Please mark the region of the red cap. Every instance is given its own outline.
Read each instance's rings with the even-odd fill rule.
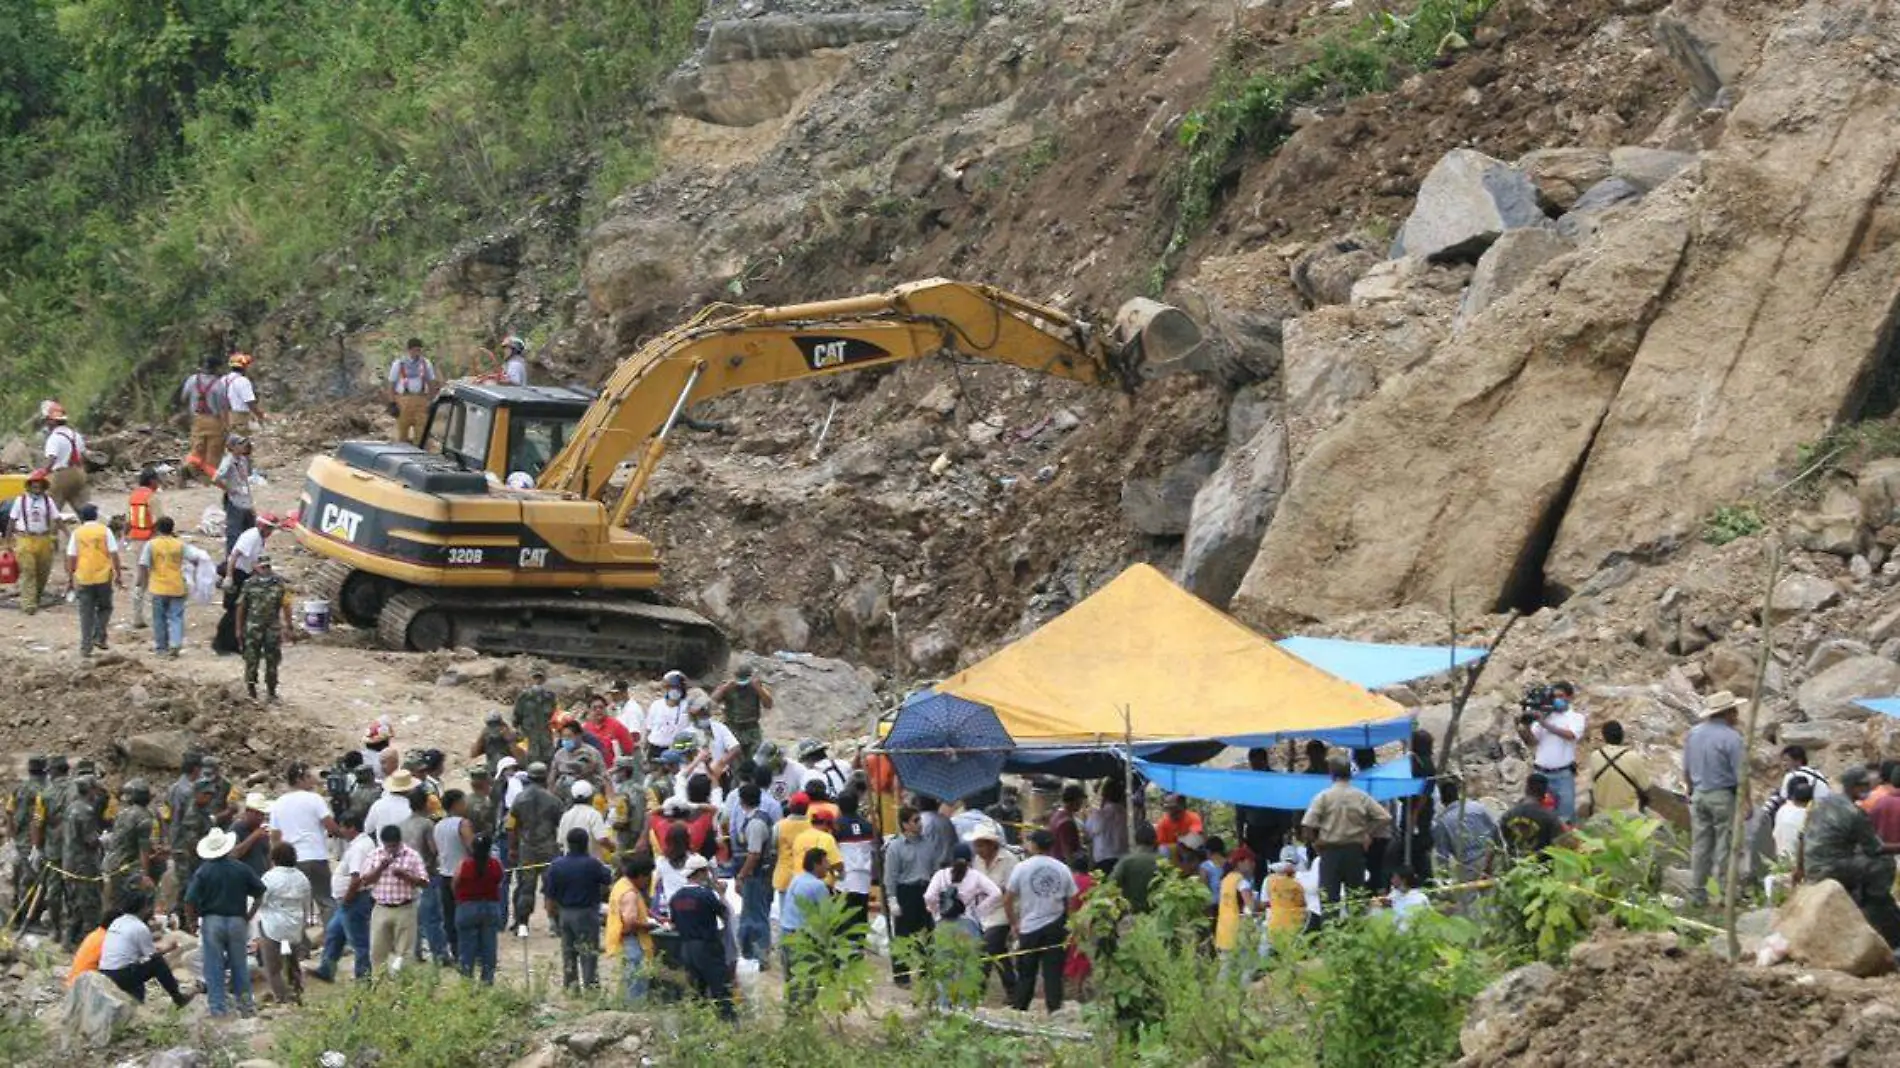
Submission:
[[[809,795],[802,791],[790,795],[787,802],[788,806],[805,806],[809,807],[810,803]]]

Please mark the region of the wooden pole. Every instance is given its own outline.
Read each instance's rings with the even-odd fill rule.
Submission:
[[[1125,747],[1124,756],[1124,805],[1126,816],[1128,838],[1126,848],[1132,852],[1135,836],[1136,812],[1134,792],[1134,755],[1132,747],[1132,710],[1130,705],[1123,705],[1122,710],[1125,731],[1124,736]]]
[[[1739,858],[1744,836],[1745,818],[1751,804],[1748,756],[1752,751],[1756,736],[1761,699],[1773,646],[1772,594],[1777,581],[1780,564],[1780,545],[1778,536],[1771,531],[1769,535],[1768,569],[1762,609],[1763,640],[1755,674],[1754,691],[1749,700],[1744,731],[1743,765],[1738,783],[1734,808],[1731,815],[1723,884],[1723,926],[1726,931],[1728,957],[1731,962],[1739,960],[1740,948],[1737,930],[1737,889],[1739,877]]]
[[[1443,762],[1448,766],[1454,759],[1458,731],[1464,710],[1474,690],[1478,680],[1520,616],[1513,610],[1489,643],[1486,657],[1468,670],[1463,687],[1454,690],[1451,715],[1447,726],[1446,735],[1441,744]],[[1462,760],[1458,760],[1457,772],[1462,776]],[[1456,636],[1454,631],[1453,639],[1455,646]]]

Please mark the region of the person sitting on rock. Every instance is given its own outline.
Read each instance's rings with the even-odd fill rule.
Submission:
[[[1840,775],[1840,791],[1811,804],[1798,849],[1794,875],[1796,883],[1836,880],[1853,897],[1867,920],[1891,947],[1900,947],[1900,906],[1896,906],[1892,889],[1896,868],[1893,855],[1900,852],[1900,844],[1883,844],[1869,815],[1858,806],[1871,791],[1871,777],[1865,768],[1852,767]]]

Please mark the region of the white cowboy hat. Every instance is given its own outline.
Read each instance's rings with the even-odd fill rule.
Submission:
[[[236,843],[236,836],[220,829],[213,829],[200,840],[196,847],[197,854],[201,859],[209,860],[224,857],[233,849]]]
[[[1000,845],[1004,841],[1001,833],[993,824],[985,823],[979,825],[967,836],[965,840],[973,843],[979,841],[989,841]]]
[[[268,814],[271,810],[273,802],[263,792],[252,792],[246,795],[244,802],[244,807],[262,814]]]
[[[696,853],[689,855],[684,864],[683,874],[689,878],[694,875],[709,868],[711,864],[702,856]]]
[[[1705,699],[1703,707],[1700,712],[1700,718],[1706,720],[1722,713],[1742,707],[1743,701],[1730,692],[1725,690],[1711,694]]]
[[[406,793],[414,789],[419,784],[414,775],[407,769],[399,769],[386,777],[384,781],[385,792],[399,794]]]

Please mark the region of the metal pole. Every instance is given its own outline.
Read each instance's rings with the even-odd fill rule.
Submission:
[[[1766,673],[1773,649],[1773,619],[1770,608],[1780,565],[1779,537],[1770,531],[1768,570],[1763,600],[1763,643],[1758,660],[1753,693],[1749,701],[1744,732],[1743,766],[1739,778],[1735,805],[1731,816],[1723,882],[1723,926],[1726,930],[1728,958],[1732,963],[1740,958],[1740,949],[1737,928],[1737,890],[1740,854],[1744,835],[1745,816],[1751,804],[1750,778],[1747,761],[1756,737],[1759,711]]]
[[[810,457],[813,462],[818,460],[829,431],[833,423],[839,403],[838,399],[834,397],[827,415],[817,437]]]

